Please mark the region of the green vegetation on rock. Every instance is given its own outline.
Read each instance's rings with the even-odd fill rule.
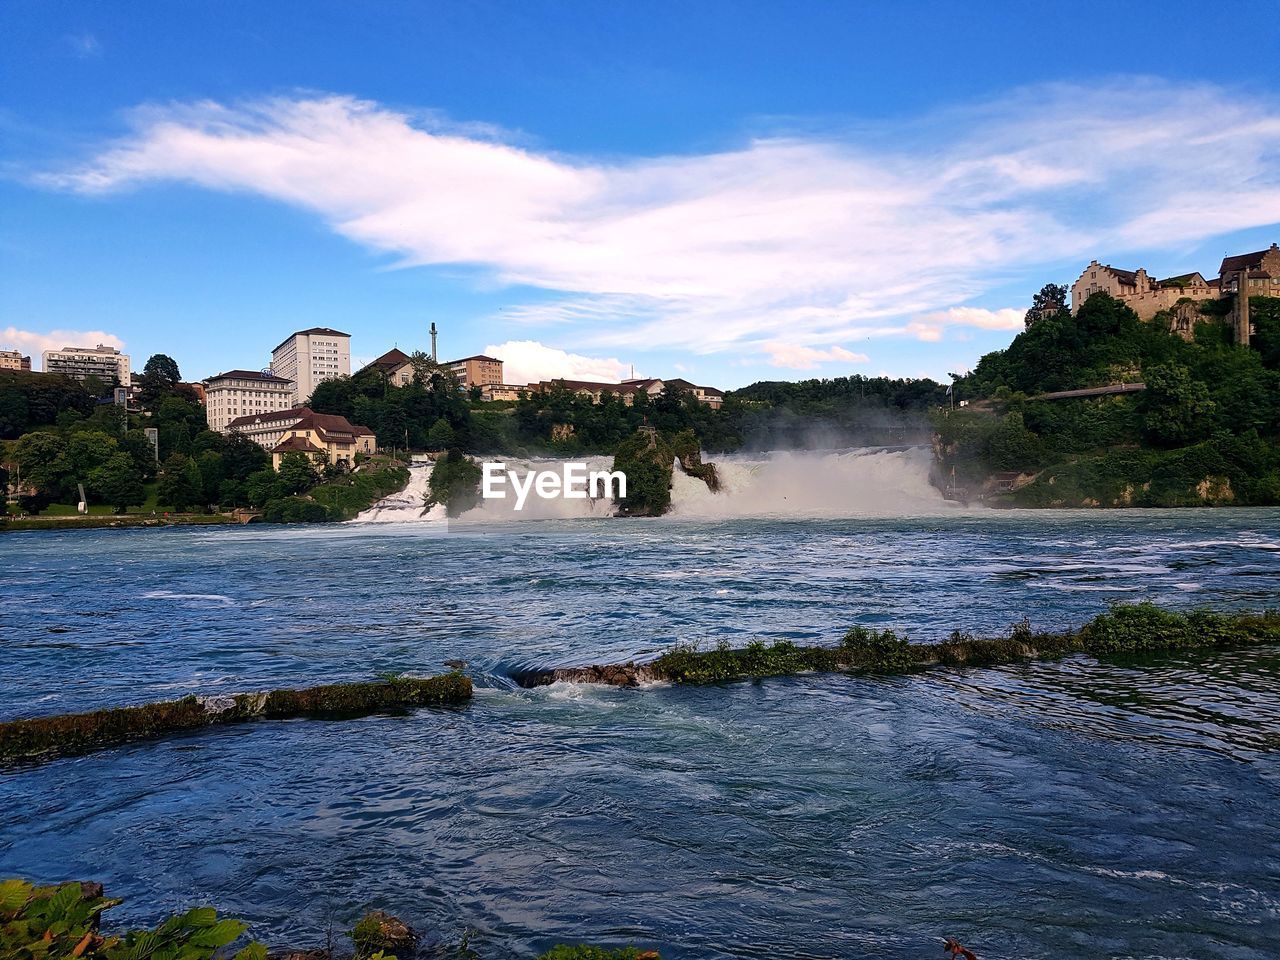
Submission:
[[[29,762],[87,753],[139,740],[151,739],[208,726],[262,719],[335,718],[359,716],[392,709],[464,703],[472,696],[471,680],[458,672],[429,678],[398,677],[380,682],[347,683],[200,698],[195,696],[137,706],[0,722],[0,762]]]
[[[1280,299],[1255,297],[1249,302],[1258,332],[1250,348],[1233,344],[1223,310],[1227,300],[1198,303],[1201,319],[1190,342],[1171,331],[1167,312],[1143,323],[1127,305],[1104,294],[1094,294],[1074,316],[1066,308],[1028,314],[1028,326],[1007,349],[984,356],[971,374],[956,381],[956,392],[973,404],[967,408],[937,410],[933,416],[939,479],[975,495],[1023,506],[1125,506],[1268,505],[1280,502]],[[1145,382],[1142,392],[1078,398],[1040,399],[1045,393]],[[1001,472],[1019,475],[1012,491],[998,493],[992,478]]]

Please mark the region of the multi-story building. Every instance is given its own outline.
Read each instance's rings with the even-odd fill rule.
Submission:
[[[210,429],[225,433],[233,420],[247,416],[287,410],[293,406],[294,386],[291,380],[267,372],[232,370],[204,380],[206,415]]]
[[[276,376],[293,381],[291,407],[308,403],[316,386],[324,381],[350,375],[350,335],[330,328],[317,327],[293,333],[272,351],[271,369]]]
[[[241,434],[270,451],[283,440],[289,428],[314,412],[306,406],[240,416],[230,421],[225,432]]]
[[[110,386],[131,386],[130,358],[117,349],[101,344],[94,347],[65,347],[60,350],[44,350],[43,355],[43,372],[61,374],[83,382],[95,378]]]
[[[22,355],[19,350],[0,350],[0,370],[20,370],[30,371],[31,367],[31,357]]]
[[[290,426],[281,440],[272,450],[273,467],[278,470],[283,456],[290,452],[302,452],[314,458],[324,457],[330,464],[352,466],[358,453],[369,454],[375,452],[375,435],[368,427],[351,424],[346,418],[335,415],[316,414],[308,411],[307,415]]]
[[[384,375],[389,383],[398,386],[404,386],[413,382],[414,372],[412,357],[397,348],[394,348],[360,369],[359,373],[375,370]]]
[[[483,354],[443,363],[443,367],[456,375],[463,386],[469,388],[503,384],[503,361]]]

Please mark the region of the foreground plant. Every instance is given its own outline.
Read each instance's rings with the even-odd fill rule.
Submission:
[[[247,926],[236,919],[219,919],[214,908],[200,907],[172,917],[153,929],[110,934],[100,933],[100,914],[123,901],[104,898],[101,885],[74,883],[40,887],[20,879],[0,880],[0,958],[19,960],[61,960],[68,957],[83,960],[209,960],[243,935]],[[253,941],[234,954],[235,960],[266,960],[266,948]]]

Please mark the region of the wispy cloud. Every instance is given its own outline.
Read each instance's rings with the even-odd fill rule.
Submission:
[[[123,350],[124,342],[113,334],[97,330],[85,331],[58,329],[41,332],[21,329],[13,326],[0,329],[0,348],[12,348],[32,356],[34,366],[39,370],[42,365],[41,353],[48,349],[59,349],[69,346],[95,346],[101,344]]]
[[[101,44],[94,34],[86,32],[67,35],[64,39],[69,48],[74,56],[81,59],[90,59],[100,56],[102,52]]]
[[[119,190],[154,181],[182,181],[210,189],[251,192],[314,211],[343,235],[409,265],[456,264],[484,267],[499,282],[558,291],[559,298],[507,309],[504,319],[572,327],[574,340],[591,349],[679,348],[698,353],[763,353],[782,363],[861,362],[851,347],[883,336],[937,340],[949,329],[1018,329],[1020,309],[982,310],[967,304],[1021,273],[1064,260],[1186,245],[1216,234],[1280,222],[1280,105],[1220,88],[1129,79],[1101,85],[1040,87],[982,104],[847,135],[765,137],[719,153],[604,161],[539,151],[487,127],[451,127],[436,115],[413,116],[344,96],[274,99],[234,106],[205,102],[138,110],[133,133],[79,168],[41,178],[46,185],[90,194]]]

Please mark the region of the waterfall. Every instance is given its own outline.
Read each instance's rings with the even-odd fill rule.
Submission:
[[[442,521],[444,517],[444,507],[433,507],[429,512],[424,509],[429,480],[434,464],[411,466],[409,470],[410,478],[408,485],[402,490],[377,502],[373,506],[357,515],[354,522],[375,523],[404,523]]]
[[[933,455],[927,446],[900,449],[862,448],[844,450],[723,455],[705,458],[715,462],[723,490],[713,495],[701,481],[676,470],[673,479],[671,515],[683,517],[740,517],[773,516],[817,517],[917,515],[954,512],[962,508],[944,499],[928,480]]]
[[[684,474],[677,464],[673,472],[671,516],[684,518],[815,517],[904,516],[952,513],[965,508],[945,500],[929,481],[932,452],[924,446],[901,449],[874,448],[707,456],[703,459],[716,464],[722,490],[713,494],[702,481]],[[616,506],[608,499],[543,499],[531,494],[520,511],[514,510],[515,498],[509,487],[505,500],[482,500],[478,506],[450,522],[472,523],[612,517]],[[432,465],[411,467],[409,485],[401,492],[381,501],[355,518],[360,523],[444,522],[444,508],[436,507],[424,515],[423,506]],[[492,457],[522,477],[535,470],[559,470],[563,460]],[[573,458],[593,471],[611,469],[611,457]]]

